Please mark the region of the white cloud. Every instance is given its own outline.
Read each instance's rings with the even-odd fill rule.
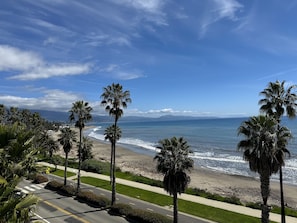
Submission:
[[[21,108],[38,109],[53,110],[68,111],[74,101],[81,100],[80,96],[71,92],[65,92],[60,90],[54,89],[50,90],[45,90],[41,93],[45,94],[41,97],[35,98],[26,97],[22,97],[9,95],[0,95],[0,102],[6,105],[4,106],[11,107],[12,106]]]
[[[120,4],[125,6],[128,7],[136,9],[138,11],[140,11],[139,16],[143,19],[153,22],[158,25],[167,25],[166,18],[165,20],[166,15],[163,11],[163,8],[166,2],[165,0],[117,0],[112,1],[116,4]]]
[[[0,71],[19,70],[27,70],[37,66],[39,66],[43,64],[43,60],[36,54],[32,52],[23,51],[13,47],[6,45],[0,45]]]
[[[5,45],[0,45],[0,71],[21,71],[21,74],[13,75],[7,79],[28,80],[32,80],[50,78],[56,76],[78,75],[88,73],[91,68],[91,64],[79,64],[71,63],[73,64],[63,63],[50,65],[45,62],[41,57],[36,54],[32,52],[20,50],[20,49]]]
[[[201,20],[201,35],[203,36],[211,25],[223,19],[228,19],[233,21],[237,21],[238,17],[237,19],[236,13],[241,10],[244,6],[237,1],[235,0],[211,0],[210,8],[206,10],[210,13],[205,14],[205,15]]]
[[[151,12],[157,13],[160,12],[164,3],[164,0],[128,0],[119,0],[121,1],[116,0],[115,2],[123,4],[130,5],[135,8],[137,9],[146,11]]]
[[[216,10],[215,10],[218,17],[218,19],[224,18],[228,18],[232,20],[237,20],[236,12],[242,8],[244,6],[235,0],[212,0],[215,2],[216,6]]]
[[[28,80],[44,79],[53,77],[58,76],[65,76],[80,75],[86,73],[88,73],[90,69],[90,65],[88,64],[81,64],[83,65],[77,64],[57,64],[59,65],[45,66],[37,67],[27,72],[22,73],[22,74],[12,76],[8,79]]]
[[[115,72],[114,74],[115,78],[122,80],[129,80],[136,79],[144,76],[139,72],[135,71],[132,72],[120,71],[119,72]]]
[[[55,37],[49,37],[42,43],[45,45],[49,45],[53,44],[57,42],[57,38]]]
[[[141,71],[135,70],[130,71],[126,68],[122,68],[122,66],[128,65],[126,64],[121,65],[117,64],[110,64],[105,68],[100,69],[101,72],[105,72],[108,73],[108,76],[114,78],[121,80],[130,80],[139,78],[144,77],[144,76]]]

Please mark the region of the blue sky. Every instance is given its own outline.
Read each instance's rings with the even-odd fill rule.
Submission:
[[[297,1],[287,0],[285,4],[283,0],[237,0],[187,0],[183,1],[173,0],[40,0],[0,1],[0,103],[9,106],[64,111],[68,111],[76,100],[83,100],[89,102],[96,114],[105,114],[104,108],[100,106],[100,97],[104,87],[113,83],[120,83],[124,89],[130,91],[132,102],[124,112],[125,115],[153,116],[168,115],[223,116],[249,116],[258,114],[259,93],[272,81],[284,80],[289,84],[297,84],[297,31],[296,27],[297,17]]]

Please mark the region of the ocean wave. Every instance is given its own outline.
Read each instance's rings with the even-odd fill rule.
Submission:
[[[156,151],[156,145],[153,143],[144,141],[140,139],[134,138],[121,138],[118,142],[118,143],[123,144],[139,147],[149,150],[154,151]],[[94,138],[98,140],[103,141],[105,140],[105,136],[102,134],[96,133],[96,131],[95,130],[88,134],[90,135],[87,136]]]
[[[214,147],[206,150],[200,146],[194,149],[198,149],[189,156],[194,159],[195,165],[204,168],[229,174],[246,176],[253,177],[258,177],[258,174],[250,171],[247,161],[243,160],[242,153],[230,150],[217,148]],[[137,148],[136,152],[145,153],[147,151],[152,154],[154,154],[150,152],[160,152],[156,147],[157,143],[146,141],[138,138],[128,137],[122,137],[118,142],[119,144],[126,145],[127,148],[133,149]],[[283,169],[284,182],[292,184],[297,184],[297,157],[292,157],[285,160],[286,165]],[[88,136],[98,140],[106,142],[104,134],[102,134],[103,131],[101,125],[89,132]],[[272,175],[272,180],[278,180],[278,174]]]

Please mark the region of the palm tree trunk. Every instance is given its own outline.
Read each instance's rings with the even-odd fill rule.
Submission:
[[[174,218],[174,223],[178,223],[178,203],[177,192],[175,191],[173,195],[173,204],[174,208],[173,212]]]
[[[112,154],[113,159],[112,168],[112,196],[111,205],[114,205],[116,200],[116,186],[115,171],[115,143],[113,143]]]
[[[115,158],[116,142],[116,130],[118,117],[117,116],[115,117],[114,128],[113,145],[111,157],[112,157],[112,162],[113,160],[112,165],[112,196],[111,205],[114,205],[116,200],[116,184],[115,180],[116,182],[115,173]]]
[[[79,144],[78,159],[79,157],[78,169],[78,173],[77,184],[77,188],[76,193],[78,193],[80,188],[80,178],[81,162],[81,148],[82,134],[82,130],[80,127],[79,131],[80,137]]]
[[[66,153],[65,156],[65,163],[64,178],[64,184],[66,187],[67,181],[67,173],[68,159],[68,153]]]
[[[286,222],[285,213],[284,197],[283,190],[283,180],[282,167],[281,165],[279,170],[280,184],[280,188],[281,204],[281,223],[285,223]]]
[[[110,165],[110,184],[112,184],[113,176],[113,152],[114,142],[112,142],[111,145],[111,150]]]
[[[267,204],[267,202],[270,192],[270,180],[269,173],[267,173],[267,171],[263,170],[265,171],[260,174],[261,189],[261,193],[263,201],[262,210],[261,222],[264,223],[269,223],[269,214],[270,208]]]
[[[263,204],[262,207],[261,222],[262,223],[269,223],[269,217],[270,207],[267,205]]]

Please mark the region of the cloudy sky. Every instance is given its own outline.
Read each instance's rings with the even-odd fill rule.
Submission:
[[[104,110],[100,105],[100,97],[104,87],[113,83],[120,83],[124,89],[130,91],[132,102],[125,111],[125,115],[139,115],[152,116],[167,115],[248,116],[258,114],[258,107],[259,94],[271,81],[284,80],[289,84],[297,84],[297,1],[287,0],[285,4],[283,0],[200,0],[88,0],[84,1],[76,0],[13,0],[0,2],[0,103],[7,106],[64,111],[68,111],[76,100],[83,100],[89,102],[97,114],[104,114]]]

